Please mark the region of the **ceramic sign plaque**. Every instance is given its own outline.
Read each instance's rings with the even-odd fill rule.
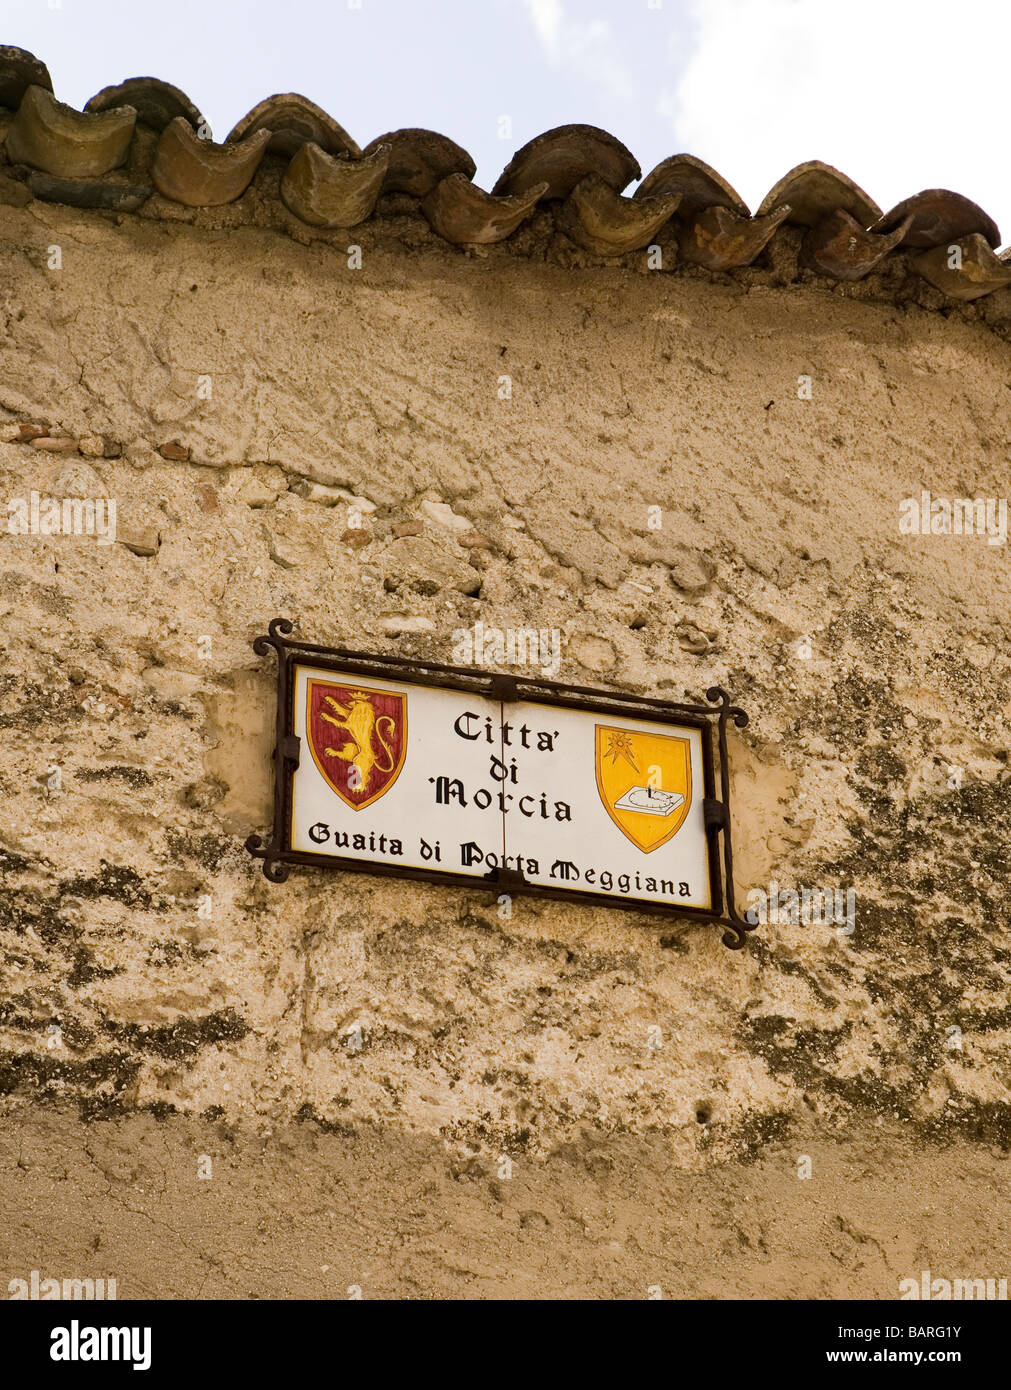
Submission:
[[[316,646],[287,638],[293,624],[277,618],[254,648],[278,656],[275,822],[270,842],[251,835],[246,848],[262,860],[267,878],[282,883],[292,863],[488,887],[498,893],[535,893],[645,912],[707,917],[726,926],[725,943],[738,947],[753,925],[735,912],[729,827],[726,724],[747,721],[721,689],[706,692],[714,706],[682,705],[515,676]]]

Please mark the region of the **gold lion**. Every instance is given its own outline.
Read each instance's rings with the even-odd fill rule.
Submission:
[[[350,762],[357,770],[359,781],[357,787],[352,786],[351,790],[365,790],[375,766],[381,772],[391,772],[394,766],[392,750],[382,735],[383,723],[390,725],[388,732],[391,737],[396,729],[396,721],[389,715],[377,716],[368,691],[351,690],[349,704],[345,706],[330,696],[324,696],[324,702],[336,711],[337,716],[320,710],[320,719],[345,731],[351,740],[338,749],[328,747],[323,750],[324,755]],[[373,734],[375,734],[389,761],[384,767],[373,749]]]

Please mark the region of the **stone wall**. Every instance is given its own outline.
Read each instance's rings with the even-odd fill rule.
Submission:
[[[264,228],[171,224],[36,204],[0,210],[0,476],[4,497],[115,498],[119,539],[0,534],[0,902],[0,1091],[79,1105],[90,1118],[141,1109],[225,1116],[267,1130],[299,1117],[346,1129],[369,1123],[447,1141],[455,1154],[543,1153],[584,1133],[661,1132],[683,1166],[753,1149],[801,1112],[832,1119],[856,1113],[1008,1142],[1007,865],[1009,672],[1007,548],[980,537],[900,534],[901,499],[1007,495],[1009,346],[970,310],[945,315],[746,271],[717,279],[518,259],[506,247],[465,255],[411,225],[362,227],[360,270],[332,235],[306,246]],[[722,683],[752,716],[731,747],[739,885],[854,889],[856,930],[770,923],[740,952],[727,952],[712,928],[522,897],[502,922],[490,894],[296,869],[284,887],[267,884],[241,842],[269,822],[274,670],[250,645],[276,614],[296,618],[303,639],[450,660],[453,630],[472,625],[559,627],[565,638],[560,679],[679,699]],[[346,1030],[358,1022],[365,1045],[349,1051]]]

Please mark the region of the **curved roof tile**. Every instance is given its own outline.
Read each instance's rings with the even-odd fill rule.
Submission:
[[[536,184],[523,195],[497,196],[483,191],[460,173],[454,173],[442,180],[423,201],[422,208],[434,230],[453,244],[488,244],[505,240],[534,209],[539,199],[546,196],[547,183]]]
[[[667,246],[676,238],[682,260],[721,273],[752,265],[786,220],[805,230],[791,233],[777,266],[799,265],[836,281],[855,281],[894,263],[899,276],[882,284],[903,285],[907,268],[950,299],[970,301],[1011,285],[1011,252],[998,255],[999,229],[982,207],[950,189],[926,189],[883,213],[866,192],[839,170],[817,160],[798,165],[775,184],[752,217],[737,191],[712,167],[689,153],[674,154],[658,163],[628,198],[622,191],[641,174],[635,158],[617,138],[594,126],[572,124],[546,131],[516,151],[489,194],[472,182],[476,166],[469,153],[444,134],[419,128],[394,130],[370,142],[364,152],[329,113],[296,92],[269,96],[240,119],[223,144],[214,144],[198,109],[183,92],[158,78],[134,77],[96,93],[81,112],[56,100],[45,64],[24,49],[0,45],[0,108],[8,108],[3,199],[20,207],[34,198],[121,213],[139,208],[149,196],[148,177],[162,196],[191,207],[211,207],[238,199],[253,179],[266,150],[289,160],[277,186],[276,173],[263,185],[267,201],[280,199],[296,217],[319,228],[351,227],[383,208],[382,193],[414,197],[434,231],[452,245],[490,244],[508,239],[543,199],[549,201],[543,226],[549,236],[552,224],[592,255],[617,256],[640,250],[659,236]],[[130,146],[138,124],[158,134],[149,176],[147,145]],[[161,215],[157,198],[142,215]],[[115,172],[127,163],[133,183]],[[292,228],[279,212],[278,225]]]
[[[881,209],[857,184],[833,167],[814,159],[796,166],[774,185],[757,209],[758,215],[763,215],[784,204],[791,206],[788,221],[810,227],[816,226],[824,217],[840,208],[849,213],[864,228],[881,217]]]
[[[45,173],[35,172],[29,176],[29,187],[32,195],[39,200],[84,208],[124,212],[135,212],[154,191],[151,186],[84,178],[59,178]]]
[[[325,111],[307,98],[297,93],[273,94],[256,105],[229,132],[225,144],[235,144],[264,129],[272,133],[268,148],[273,152],[289,156],[294,155],[303,143],[312,142],[330,156],[360,158],[362,151],[345,129]]]
[[[787,204],[762,215],[742,216],[732,209],[719,204],[704,209],[692,222],[683,225],[679,241],[680,250],[685,260],[715,271],[723,271],[750,265],[765,247],[791,211]]]
[[[544,198],[563,198],[569,195],[582,178],[593,173],[618,194],[633,180],[640,177],[639,165],[629,150],[613,136],[595,126],[574,124],[557,127],[534,138],[515,153],[493,188],[494,195],[524,194],[535,184],[545,182],[548,186]]]
[[[856,281],[871,273],[902,240],[909,230],[913,218],[908,216],[888,234],[865,230],[846,210],[838,209],[806,233],[802,246],[801,263],[820,274],[844,281]]]
[[[975,233],[983,235],[993,249],[999,245],[1000,236],[997,224],[978,205],[962,195],[945,189],[929,189],[903,200],[882,217],[870,230],[884,233],[893,229],[908,216],[912,220],[901,244],[917,248],[929,248]]]
[[[730,208],[743,218],[749,216],[749,210],[745,202],[731,185],[709,165],[692,155],[683,153],[669,157],[654,167],[638,187],[632,196],[639,198],[657,194],[680,193],[681,197],[677,215],[680,220],[690,218],[708,207],[719,206]]]
[[[239,198],[250,182],[270,139],[270,131],[261,128],[246,139],[230,144],[217,144],[209,140],[201,140],[187,121],[178,116],[165,127],[157,146],[151,168],[152,181],[160,193],[187,206],[199,207],[225,204]]]
[[[53,92],[52,81],[46,65],[28,51],[14,46],[0,45],[0,106],[16,111],[28,86],[38,86],[48,91]]]
[[[461,173],[470,180],[476,172],[476,164],[467,151],[446,136],[421,128],[406,128],[379,136],[366,147],[363,153],[367,157],[383,145],[390,150],[388,165],[383,185],[383,192],[401,192],[420,198],[427,196],[442,179],[454,173]]]
[[[940,245],[919,253],[913,260],[914,267],[933,285],[947,295],[956,299],[967,301],[976,299],[1011,284],[1011,265],[995,254],[984,236],[973,232],[950,246]],[[958,247],[958,256],[953,255],[954,247]]]
[[[10,159],[58,177],[98,177],[122,165],[127,157],[136,121],[135,108],[125,106],[98,113],[82,113],[60,102],[45,88],[33,84],[27,88],[8,131],[6,145]]]
[[[643,248],[649,244],[678,207],[680,195],[676,193],[647,197],[642,199],[624,198],[597,175],[589,174],[576,185],[562,209],[560,226],[577,244],[597,255],[614,256]]]
[[[282,179],[280,189],[282,199],[289,210],[308,224],[326,228],[355,226],[370,215],[381,192],[389,158],[389,147],[380,145],[370,154],[356,160],[334,158],[312,142],[306,142],[295,153]]]
[[[209,128],[198,109],[180,89],[160,79],[152,77],[135,77],[113,86],[106,87],[90,98],[83,108],[85,112],[103,112],[119,106],[130,105],[137,111],[137,121],[160,132],[175,116],[183,117],[196,128],[203,127],[209,138]]]

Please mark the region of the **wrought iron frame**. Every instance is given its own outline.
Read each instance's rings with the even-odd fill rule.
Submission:
[[[508,674],[502,674],[419,659],[377,655],[344,648],[324,646],[289,637],[295,625],[281,616],[271,621],[267,632],[253,640],[253,650],[262,657],[273,651],[278,661],[273,825],[269,841],[254,833],[245,840],[246,851],[262,861],[263,874],[274,884],[286,881],[292,863],[473,888],[486,884],[490,890],[529,894],[657,916],[700,919],[725,927],[722,942],[730,949],[740,949],[758,923],[736,909],[730,824],[730,785],[726,725],[744,728],[749,717],[719,685],[706,690],[707,705],[692,705]],[[712,907],[708,909],[623,899],[606,894],[581,892],[529,883],[518,870],[497,867],[482,877],[292,850],[290,832],[294,773],[300,762],[300,741],[293,731],[295,667],[310,662],[319,668],[469,692],[504,703],[524,701],[696,728],[701,732],[704,790],[703,808],[708,854]],[[714,726],[719,759],[719,797],[714,756]],[[718,840],[722,834],[722,873]]]

